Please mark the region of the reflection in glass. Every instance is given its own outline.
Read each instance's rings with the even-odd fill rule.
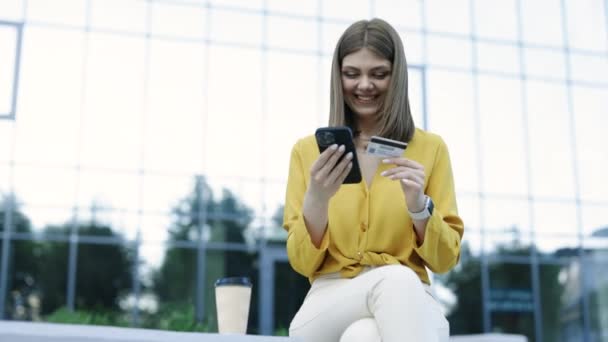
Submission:
[[[452,291],[456,298],[456,302],[447,310],[447,317],[450,324],[450,334],[453,335],[482,333],[483,329],[483,324],[481,274],[481,263],[478,255],[475,256],[471,253],[467,244],[463,242],[461,252],[461,259],[459,263],[453,270],[446,274],[433,276],[437,281]]]
[[[11,250],[9,262],[9,278],[5,310],[4,314],[6,318],[18,320],[48,320],[52,318],[52,313],[66,305],[67,272],[68,258],[68,244],[62,242],[40,241],[14,241],[10,245]],[[21,228],[16,228],[22,232],[25,227]]]
[[[503,263],[494,263],[489,265],[489,310],[491,314],[492,327],[492,331],[507,333],[514,333],[526,335],[530,341],[534,339],[534,321],[533,317],[534,307],[531,276],[531,269],[530,265],[523,264]]]

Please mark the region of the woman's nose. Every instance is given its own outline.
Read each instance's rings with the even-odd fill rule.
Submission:
[[[363,76],[360,80],[358,87],[363,90],[373,89],[374,85],[372,81],[369,77]]]

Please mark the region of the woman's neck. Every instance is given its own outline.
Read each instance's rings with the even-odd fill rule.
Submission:
[[[359,132],[359,136],[366,138],[369,138],[374,135],[377,135],[378,131],[377,126],[376,128],[376,123],[370,120],[366,120],[368,121],[358,121],[357,124],[357,129]]]

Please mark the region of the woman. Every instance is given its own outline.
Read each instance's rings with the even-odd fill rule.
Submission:
[[[396,31],[382,19],[353,23],[339,39],[332,61],[330,126],[349,126],[354,133],[358,159],[363,179],[359,184],[341,185],[352,165],[352,156],[348,154],[338,162],[344,151],[344,146],[334,146],[319,154],[314,135],[299,140],[292,149],[283,225],[288,232],[287,249],[290,263],[296,271],[308,277],[313,285],[290,326],[290,334],[311,342],[360,341],[448,341],[449,326],[430,290],[430,282],[425,266],[437,273],[447,272],[458,262],[464,222],[458,216],[450,161],[446,145],[439,136],[415,128],[410,110],[407,92],[407,66],[402,43]],[[384,159],[365,153],[367,144],[373,135],[409,143],[402,157]]]

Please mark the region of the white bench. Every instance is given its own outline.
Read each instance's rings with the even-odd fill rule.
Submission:
[[[42,323],[7,321],[0,321],[0,341],[5,342],[213,342],[290,342],[301,341],[296,338],[249,335],[224,335],[205,333],[176,332],[157,330],[100,326]]]

